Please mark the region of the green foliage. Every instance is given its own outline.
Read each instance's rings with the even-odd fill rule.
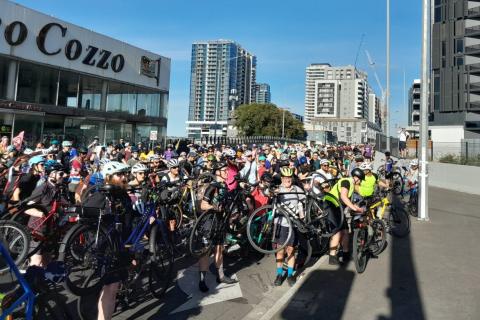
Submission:
[[[241,134],[247,136],[271,136],[282,137],[282,126],[284,111],[273,104],[249,104],[239,106],[235,112],[235,124]],[[299,121],[289,112],[285,111],[285,138],[303,139],[305,137],[305,133],[303,123]]]
[[[477,157],[472,157],[466,158],[466,157],[453,154],[447,154],[439,158],[439,162],[443,163],[447,163],[463,165],[480,166],[480,155],[477,155]]]

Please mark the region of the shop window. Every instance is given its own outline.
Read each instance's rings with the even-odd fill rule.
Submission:
[[[102,90],[102,80],[93,77],[81,76],[80,81],[79,99],[79,103],[80,107],[89,110],[100,110]]]
[[[160,133],[165,131],[158,129],[162,129],[157,126],[151,125],[138,125],[136,126],[135,137],[135,141],[138,142],[149,143],[150,141],[149,139],[151,130],[152,131],[157,131],[159,141],[161,138]]]
[[[74,108],[78,107],[78,93],[79,75],[70,72],[62,71],[60,73],[59,89],[58,104],[59,106],[74,107]]]
[[[8,113],[0,112],[0,135],[2,136],[6,136],[10,138],[12,133],[13,121],[14,116],[12,113]]]
[[[13,135],[16,136],[22,131],[24,131],[24,142],[30,147],[35,147],[36,143],[41,142],[41,135],[42,129],[43,115],[39,114],[15,114],[15,118],[14,131]]]
[[[0,99],[6,99],[8,83],[8,73],[9,65],[10,61],[1,57],[0,58]]]
[[[151,91],[142,90],[142,91],[138,93],[137,108],[137,114],[141,116],[147,116],[158,117],[160,116],[161,102],[161,98],[159,93],[151,93]]]
[[[136,114],[136,110],[137,98],[135,87],[114,82],[110,82],[108,87],[107,104],[107,111],[116,112],[124,112],[130,114]]]
[[[93,140],[94,136],[99,136],[101,142],[103,139],[105,128],[105,122],[87,119],[71,118],[67,118],[65,121],[65,138],[73,141],[75,146],[88,146]]]
[[[107,122],[106,125],[105,136],[105,140],[108,144],[110,142],[117,143],[122,138],[127,142],[132,142],[133,140],[133,124],[123,123]]]
[[[24,62],[21,62],[19,67],[17,101],[34,103],[55,105],[56,101],[57,86],[59,71],[54,69],[53,69]]]
[[[48,145],[50,141],[55,139],[60,141],[64,140],[64,117],[60,116],[50,115],[45,115],[44,120],[42,139],[45,144]]]

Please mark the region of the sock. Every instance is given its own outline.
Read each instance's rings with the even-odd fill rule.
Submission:
[[[219,279],[223,279],[224,277],[224,275],[223,262],[217,269]]]
[[[202,281],[200,282],[205,281],[206,275],[207,272],[205,271],[201,271],[199,272],[200,274],[200,281]]]
[[[287,276],[289,277],[293,276],[293,270],[294,272],[293,267],[288,267],[287,272]]]
[[[277,267],[277,275],[281,275],[279,276],[283,275],[283,267]]]

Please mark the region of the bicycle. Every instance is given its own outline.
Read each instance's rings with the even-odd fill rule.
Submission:
[[[156,298],[160,298],[166,291],[172,278],[174,257],[172,247],[166,235],[166,228],[163,220],[157,218],[157,204],[148,197],[148,201],[142,210],[140,220],[124,242],[122,239],[123,223],[120,219],[120,210],[113,206],[115,201],[111,195],[113,187],[108,185],[99,189],[105,195],[112,205],[110,207],[112,213],[108,214],[102,209],[80,208],[79,224],[70,230],[63,240],[60,249],[59,260],[64,261],[68,271],[65,283],[66,289],[77,296],[84,296],[93,294],[99,291],[102,286],[106,272],[113,269],[124,268],[131,272],[129,279],[135,282],[140,279],[145,272],[148,276],[148,284],[151,292]],[[125,263],[125,260],[136,261],[138,265],[134,268],[128,268],[129,263]],[[125,258],[121,261],[120,254]],[[153,198],[155,192],[150,192]]]
[[[395,165],[399,162],[398,161],[394,161],[391,170],[388,172],[386,172],[386,164],[385,164],[381,166],[377,169],[377,173],[381,179],[387,179],[390,181],[391,187],[393,194],[398,195],[402,194],[402,193],[404,189],[404,178],[401,171],[401,167]],[[386,161],[383,158],[382,161]]]

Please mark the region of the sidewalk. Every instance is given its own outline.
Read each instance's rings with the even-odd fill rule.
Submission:
[[[419,319],[480,319],[480,308],[478,301],[480,294],[480,276],[477,269],[480,264],[480,252],[478,245],[480,238],[480,197],[430,187],[430,222],[419,222],[412,219],[412,231],[410,236],[404,239],[388,238],[388,248],[377,258],[369,261],[366,271],[362,274],[357,274],[352,262],[345,270],[323,264],[309,271],[303,284],[293,292],[289,292],[291,299],[275,304],[264,319]]]

